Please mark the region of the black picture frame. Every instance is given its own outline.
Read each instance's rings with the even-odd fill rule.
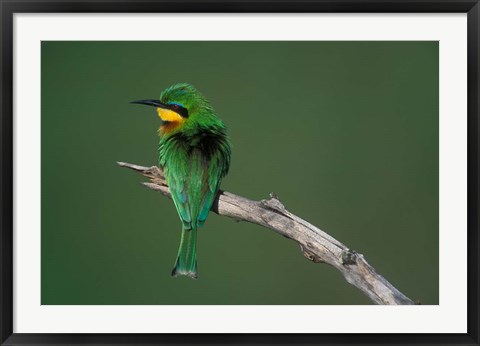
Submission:
[[[0,239],[1,247],[0,338],[2,345],[57,345],[61,344],[94,345],[120,344],[124,345],[213,344],[402,344],[430,344],[479,345],[479,236],[479,215],[478,211],[479,181],[479,121],[479,31],[480,4],[478,0],[400,0],[331,0],[287,1],[275,0],[193,1],[163,0],[139,1],[132,0],[116,1],[79,0],[75,1],[56,0],[22,1],[8,1],[0,0],[2,36],[1,41],[1,165],[1,225]],[[159,12],[222,13],[234,12],[241,13],[253,12],[266,13],[333,12],[356,13],[387,13],[448,12],[467,13],[468,29],[468,218],[468,332],[464,334],[23,334],[13,333],[13,178],[13,34],[13,14],[22,12],[35,13],[123,13]],[[346,317],[345,323],[352,321],[357,317]]]

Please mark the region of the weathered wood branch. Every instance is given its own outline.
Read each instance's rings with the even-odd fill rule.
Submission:
[[[212,211],[222,216],[226,216],[237,220],[246,221],[263,226],[297,242],[305,257],[316,263],[327,263],[341,272],[347,281],[362,291],[376,304],[397,305],[409,305],[415,303],[399,291],[374,269],[365,259],[363,255],[352,250],[331,236],[320,229],[288,211],[275,194],[271,194],[269,199],[259,201],[255,201],[224,191],[220,191],[212,207]],[[145,167],[122,162],[117,163],[122,167],[126,167],[138,172],[151,180],[142,184],[149,188],[160,192],[164,195],[171,198],[165,178],[161,169],[155,166]]]

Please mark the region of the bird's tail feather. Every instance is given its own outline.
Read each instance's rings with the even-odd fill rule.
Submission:
[[[175,276],[184,275],[196,279],[197,277],[196,245],[197,235],[197,229],[195,228],[190,229],[186,230],[183,226],[179,250],[175,265],[172,271],[172,276],[177,277]]]

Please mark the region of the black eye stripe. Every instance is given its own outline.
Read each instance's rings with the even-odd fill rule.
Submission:
[[[187,118],[188,118],[188,110],[184,107],[181,106],[177,104],[171,104],[170,103],[169,108],[182,116],[182,117]]]

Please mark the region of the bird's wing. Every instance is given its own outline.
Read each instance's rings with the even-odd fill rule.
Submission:
[[[188,176],[188,162],[186,154],[179,150],[174,155],[170,155],[168,160],[164,160],[164,170],[166,179],[175,205],[180,218],[186,230],[191,228],[192,216],[189,204],[188,188],[187,184]]]
[[[227,141],[225,146],[214,151],[208,159],[201,150],[183,151],[177,147],[174,155],[165,155],[169,158],[164,161],[164,169],[167,182],[169,186],[174,203],[185,228],[190,229],[196,225],[200,227],[204,224],[214,200],[222,178],[228,171],[230,156],[230,151]]]
[[[215,166],[212,167],[211,163],[204,156],[200,150],[192,150],[186,158],[178,154],[169,158],[165,170],[166,177],[172,196],[174,202],[185,229],[190,229],[197,225],[202,226],[208,214],[208,209],[204,217],[199,215],[201,215],[203,206],[207,203],[211,207],[215,195],[217,183],[214,187],[210,187],[210,183],[211,171],[215,176]]]

